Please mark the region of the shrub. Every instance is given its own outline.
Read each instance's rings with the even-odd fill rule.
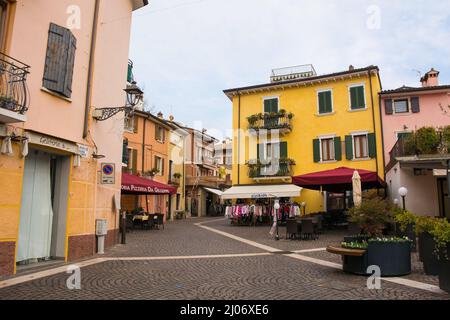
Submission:
[[[417,147],[417,151],[421,154],[430,154],[435,153],[440,142],[440,138],[438,133],[437,133],[435,128],[431,127],[423,127],[418,130],[415,134],[416,141]]]
[[[434,224],[434,228],[429,233],[433,236],[436,243],[436,249],[443,248],[447,246],[450,242],[450,223],[445,219],[436,219],[436,221]]]
[[[437,219],[432,217],[424,216],[418,216],[417,218],[416,216],[415,231],[417,235],[418,235],[425,232],[430,233],[434,228],[437,221],[436,222]]]
[[[392,210],[394,214],[394,221],[399,223],[401,232],[405,232],[408,226],[416,223],[417,217],[412,213],[406,210],[404,210],[398,207],[396,207]]]
[[[381,236],[388,223],[392,223],[393,219],[389,202],[383,199],[378,196],[374,196],[372,192],[364,196],[361,205],[358,207],[351,208],[349,211],[349,221],[356,223],[359,225],[363,232],[371,237],[376,237]]]

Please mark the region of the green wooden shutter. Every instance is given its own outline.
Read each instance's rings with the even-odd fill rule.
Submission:
[[[320,140],[318,139],[314,139],[313,142],[313,154],[314,162],[319,163],[321,159],[320,150]]]
[[[280,158],[283,159],[288,158],[288,155],[287,142],[283,141],[284,142],[280,142]]]
[[[357,88],[358,99],[359,107],[360,108],[365,108],[365,97],[364,86],[361,86]]]
[[[345,137],[346,157],[347,160],[353,160],[353,137],[350,135]]]
[[[278,99],[276,98],[272,99],[270,99],[264,100],[264,111],[265,113],[278,112]]]
[[[263,149],[263,145],[261,144],[257,144],[257,160],[262,160],[263,158],[261,153]]]
[[[326,108],[326,112],[328,113],[332,112],[332,95],[330,91],[329,91],[325,93]]]
[[[369,153],[369,157],[372,158],[376,158],[377,153],[376,146],[376,138],[375,133],[370,133],[368,136]]]
[[[131,170],[133,174],[136,174],[137,172],[137,161],[138,159],[137,154],[137,150],[133,149],[132,152],[132,165]]]
[[[274,113],[278,112],[278,99],[272,99],[272,104],[271,102],[272,107],[271,108],[271,112],[276,112]]]
[[[271,112],[271,104],[270,100],[264,100],[264,112],[267,113]]]
[[[319,104],[319,114],[326,113],[326,105],[325,96],[325,92],[319,92],[318,96]]]
[[[332,112],[332,98],[331,91],[325,91],[323,92],[319,92],[318,96],[319,104],[319,114],[328,113]]]
[[[363,85],[358,87],[354,87],[350,88],[351,108],[352,110],[356,109],[360,109],[365,107],[365,102],[364,89]]]
[[[334,140],[335,158],[336,161],[341,161],[342,159],[342,150],[341,137],[335,137]]]

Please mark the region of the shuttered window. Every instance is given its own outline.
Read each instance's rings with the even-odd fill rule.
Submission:
[[[155,132],[156,140],[160,142],[164,143],[165,139],[165,132],[163,127],[156,125],[155,128]]]
[[[366,106],[365,99],[364,86],[356,86],[350,88],[350,92],[351,110],[353,110],[364,109]]]
[[[329,138],[325,139],[321,139],[321,161],[330,161],[335,160],[334,143],[334,139],[332,138]]]
[[[76,48],[76,39],[70,30],[52,23],[51,22],[49,31],[47,48],[43,82],[43,87],[69,98],[72,96],[72,85]]]
[[[314,139],[313,142],[313,153],[314,163],[315,161],[317,163],[321,161],[320,146],[320,139]]]
[[[318,98],[319,110],[319,114],[325,114],[333,112],[332,103],[332,91],[330,90],[328,91],[324,91],[318,92]]]
[[[270,113],[274,112],[274,113],[278,112],[278,98],[273,98],[269,99],[265,99],[264,102],[264,112],[266,113]]]
[[[335,158],[336,161],[341,161],[342,159],[342,148],[341,137],[335,137],[334,140]]]
[[[128,148],[128,141],[129,140],[125,139],[123,141],[123,147],[122,162],[128,166],[129,159]]]
[[[419,97],[412,97],[411,100],[411,109],[412,113],[419,113],[420,111]]]
[[[409,111],[409,103],[408,99],[402,99],[400,100],[395,100],[394,103],[394,109],[395,113],[408,113]]]
[[[162,176],[164,175],[164,159],[160,157],[156,156],[155,157],[155,167],[158,171],[158,174]]]
[[[387,99],[384,101],[385,107],[385,114],[388,115],[392,115],[393,113],[393,100],[391,99]]]

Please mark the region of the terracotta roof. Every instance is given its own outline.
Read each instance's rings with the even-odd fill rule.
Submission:
[[[312,77],[293,80],[278,82],[262,84],[250,86],[228,89],[223,91],[226,95],[230,97],[229,94],[240,91],[250,90],[255,89],[259,89],[275,87],[281,87],[285,85],[293,84],[298,83],[309,82],[324,79],[359,73],[366,71],[374,70],[379,71],[378,65],[377,67],[372,65],[367,67],[339,72],[321,75]]]
[[[399,93],[419,92],[430,91],[446,90],[450,90],[450,85],[439,85],[441,86],[421,87],[408,87],[404,86],[400,88],[389,90],[385,90],[380,92],[380,95],[385,95]]]

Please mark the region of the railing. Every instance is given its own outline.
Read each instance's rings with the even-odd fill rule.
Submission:
[[[292,123],[293,113],[277,113],[275,114],[267,113],[265,114],[259,114],[251,116],[248,119],[249,125],[249,129],[258,131],[261,130],[269,130],[292,131]]]
[[[248,166],[248,177],[253,178],[288,177],[293,175],[293,167],[295,164],[295,162],[291,160],[280,160],[267,163],[261,163],[257,161],[249,161]]]
[[[25,114],[28,109],[29,103],[29,93],[26,81],[27,76],[31,67],[13,58],[2,53],[0,53],[0,108],[2,108],[22,114]]]

